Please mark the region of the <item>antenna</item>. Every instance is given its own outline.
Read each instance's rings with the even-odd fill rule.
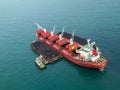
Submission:
[[[92,48],[95,44],[95,42],[92,42],[91,44]]]
[[[101,53],[98,46],[97,48],[96,46],[96,50],[98,54],[102,54]]]
[[[87,42],[90,47],[90,43],[91,39],[87,39]]]
[[[35,22],[35,23],[38,27],[38,29],[43,29],[39,24]]]

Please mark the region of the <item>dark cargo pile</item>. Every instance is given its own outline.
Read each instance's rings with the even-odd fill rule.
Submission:
[[[35,41],[35,42],[31,44],[32,49],[35,50],[38,54],[42,54],[45,58],[53,60],[51,59],[57,57],[58,59],[61,58],[61,55],[57,52],[48,46],[48,45],[41,41],[42,42],[39,41]]]
[[[87,43],[87,39],[82,38],[77,36],[74,36],[74,41],[75,41],[82,45],[86,45]],[[70,34],[66,32],[64,32],[63,37],[70,39],[72,35],[73,34]],[[93,47],[96,49],[96,48],[95,44]]]
[[[74,41],[75,41],[81,44],[82,45],[83,45],[87,44],[87,40],[83,38],[76,36],[74,36]],[[63,37],[70,39],[72,35],[66,32],[64,32]],[[59,34],[59,33],[58,32],[58,34]]]

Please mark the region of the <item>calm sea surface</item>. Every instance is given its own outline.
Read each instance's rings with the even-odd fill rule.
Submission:
[[[120,0],[0,0],[0,90],[120,90]],[[34,59],[38,56],[35,52],[31,50],[30,45],[33,40],[36,40],[35,33],[37,28],[33,22],[37,22],[44,27],[52,31],[54,25],[56,25],[56,32],[61,31],[62,27],[65,26],[65,32],[72,32],[74,28],[76,35],[86,38],[90,38],[97,43],[101,50],[103,55],[108,59],[108,64],[104,71],[102,72],[95,70],[82,67],[73,64],[65,59],[59,60],[58,62],[48,65],[46,69],[41,71],[34,63]]]

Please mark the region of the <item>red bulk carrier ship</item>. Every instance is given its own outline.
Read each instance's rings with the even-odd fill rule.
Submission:
[[[46,29],[41,27],[40,25],[36,23],[37,27],[38,25],[38,30],[36,31],[36,35],[38,39],[38,41],[43,42],[50,47],[56,51],[60,54],[65,58],[73,63],[77,64],[78,65],[86,67],[91,68],[102,70],[106,67],[107,63],[107,60],[102,56],[100,51],[98,47],[95,46],[95,42],[91,42],[90,39],[86,39],[76,36],[74,36],[74,32],[71,34],[70,34],[66,32],[64,32],[64,27],[62,31],[63,32],[60,32],[56,34],[54,34],[55,28],[55,27],[54,25],[53,31],[46,30]]]

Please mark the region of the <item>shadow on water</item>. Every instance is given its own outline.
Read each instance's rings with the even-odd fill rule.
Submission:
[[[43,69],[39,67],[39,66],[34,63],[35,67],[36,65],[37,70],[44,71],[46,68],[47,70],[47,67],[43,68]]]
[[[101,76],[105,76],[103,75],[107,73],[106,67],[103,71],[102,71],[95,69],[83,67],[75,64],[65,59],[63,60],[73,68],[77,70],[80,75],[80,76],[92,78],[96,79],[101,78],[103,77]]]

